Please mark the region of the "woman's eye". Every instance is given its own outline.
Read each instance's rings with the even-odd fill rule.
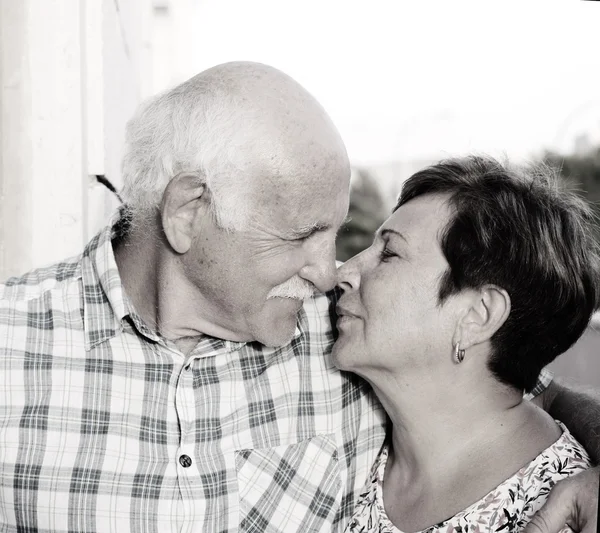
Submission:
[[[385,262],[396,255],[392,252],[386,247],[381,251],[380,256],[380,261]]]

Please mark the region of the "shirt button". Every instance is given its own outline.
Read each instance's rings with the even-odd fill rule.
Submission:
[[[186,468],[192,465],[192,459],[187,455],[181,455],[179,458],[179,462],[182,467]]]

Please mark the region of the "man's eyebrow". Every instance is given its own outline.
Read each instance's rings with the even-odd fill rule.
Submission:
[[[313,223],[290,231],[289,234],[290,238],[305,238],[310,236],[318,232],[325,231],[331,228],[330,224],[320,223]]]
[[[380,236],[383,238],[393,235],[400,237],[402,239],[407,243],[408,243],[408,241],[406,237],[401,233],[395,230],[391,229],[385,229],[380,232]]]

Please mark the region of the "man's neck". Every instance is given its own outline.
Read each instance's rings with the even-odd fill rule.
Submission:
[[[221,326],[212,318],[218,314],[211,309],[212,303],[205,300],[199,292],[181,272],[176,268],[174,259],[157,238],[149,236],[154,233],[150,231],[145,235],[133,234],[120,242],[115,248],[115,257],[124,291],[138,314],[147,326],[166,339],[173,341],[184,354],[189,353],[203,334],[226,340],[241,341],[249,341],[231,329]]]
[[[475,372],[470,378],[461,375],[457,368],[456,378],[451,385],[435,384],[435,380],[411,379],[407,377],[395,385],[390,382],[382,389],[375,389],[392,422],[391,447],[384,483],[384,499],[390,519],[402,530],[411,531],[421,530],[452,516],[475,502],[530,461],[559,437],[560,432],[552,420],[538,408],[522,400],[522,395],[497,384],[493,377]]]

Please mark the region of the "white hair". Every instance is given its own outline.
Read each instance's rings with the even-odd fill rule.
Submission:
[[[225,84],[214,78],[206,80],[199,75],[174,88],[143,103],[128,123],[126,130],[126,146],[122,164],[122,172],[124,184],[122,195],[133,221],[142,221],[155,214],[169,180],[181,172],[196,173],[209,191],[213,213],[217,224],[226,229],[241,229],[247,225],[248,219],[247,183],[240,168],[236,167],[234,154],[240,147],[235,134],[243,117],[243,106],[238,103],[240,95],[235,95]]]

